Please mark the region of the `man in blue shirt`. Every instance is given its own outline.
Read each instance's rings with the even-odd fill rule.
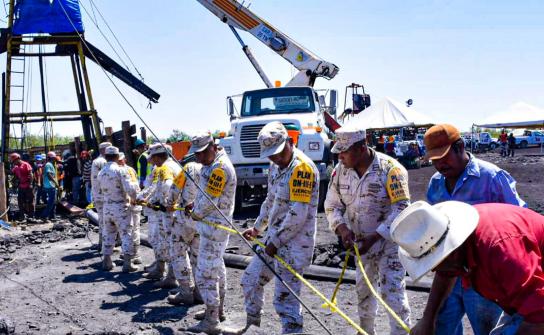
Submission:
[[[508,173],[495,165],[478,159],[465,151],[464,143],[458,131],[454,126],[447,124],[432,126],[426,133],[424,139],[427,150],[426,158],[432,160],[433,165],[438,172],[432,177],[428,187],[427,198],[431,204],[452,200],[462,201],[469,204],[490,203],[507,203],[523,207],[527,207],[526,203],[520,198],[516,190],[516,182]],[[497,323],[502,311],[494,302],[486,300],[472,289],[463,287],[460,278],[454,279],[444,277],[436,273],[423,317],[414,328],[410,334],[462,335],[463,331],[461,320],[466,312],[475,335],[488,335]]]

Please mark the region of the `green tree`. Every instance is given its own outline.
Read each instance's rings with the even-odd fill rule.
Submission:
[[[188,134],[178,129],[174,129],[171,135],[167,138],[167,142],[168,142],[189,141],[191,138]]]

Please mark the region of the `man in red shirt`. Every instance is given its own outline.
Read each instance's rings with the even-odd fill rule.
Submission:
[[[34,198],[32,186],[33,174],[31,165],[21,159],[20,155],[16,153],[12,153],[10,156],[10,160],[14,167],[13,166],[12,172],[18,180],[18,202],[20,217],[21,220],[25,220],[28,215],[28,221],[33,221],[34,213]]]
[[[505,311],[491,335],[529,334],[534,335],[544,334],[544,216],[525,208],[507,204],[487,203],[472,206],[465,203],[454,201],[443,202],[432,206],[423,201],[418,201],[404,210],[391,225],[391,237],[400,246],[399,255],[402,264],[413,279],[418,280],[431,270],[436,272],[435,276],[454,277],[463,276],[463,285],[470,286],[485,298],[495,302]],[[449,291],[436,298],[441,304],[448,295]],[[427,334],[434,334],[432,325],[427,330]]]
[[[505,131],[506,130],[503,130],[499,137],[500,144],[501,148],[501,155],[502,157],[506,157],[507,155],[507,149],[508,137]]]

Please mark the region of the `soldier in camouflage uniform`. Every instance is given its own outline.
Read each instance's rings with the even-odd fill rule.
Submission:
[[[154,161],[159,168],[157,176],[156,190],[161,208],[160,214],[161,216],[161,224],[159,227],[159,253],[164,260],[168,263],[168,273],[159,282],[155,283],[154,287],[165,288],[174,288],[178,286],[171,261],[170,252],[172,245],[172,230],[174,219],[174,213],[165,209],[169,206],[168,196],[175,177],[181,172],[181,166],[170,157],[172,150],[171,146],[166,144],[158,144],[150,149],[149,155],[154,157]]]
[[[123,272],[132,272],[138,270],[132,263],[132,259],[134,255],[133,230],[129,199],[136,197],[137,189],[137,185],[131,181],[130,177],[126,170],[118,165],[119,151],[117,147],[111,146],[105,149],[105,158],[107,162],[98,175],[97,182],[98,189],[103,201],[103,212],[104,224],[102,233],[103,237],[102,252],[104,256],[103,263],[104,270],[108,271],[112,269],[113,265],[111,257],[118,232],[120,234],[123,257],[124,261]]]
[[[136,197],[132,197],[134,198],[129,198],[130,205],[130,209],[131,217],[133,228],[132,238],[134,247],[134,251],[133,264],[141,264],[142,262],[141,256],[139,255],[140,237],[140,221],[141,217],[142,207],[136,203]],[[118,162],[119,166],[125,169],[129,175],[132,183],[136,183],[136,191],[140,192],[139,182],[136,171],[130,166],[126,164],[126,158],[123,152],[120,152]]]
[[[97,181],[98,175],[101,169],[106,165],[106,161],[104,157],[105,149],[113,144],[109,142],[102,142],[99,146],[99,152],[100,154],[97,158],[93,160],[91,167],[91,191],[93,204],[96,210],[98,215],[99,233],[99,240],[97,248],[100,252],[102,243],[103,211],[103,200],[98,188]]]
[[[164,271],[164,263],[162,266],[162,271],[160,270],[161,266],[159,259],[159,248],[158,244],[159,238],[159,228],[161,221],[161,214],[158,210],[154,210],[147,206],[143,206],[143,213],[147,216],[148,232],[148,240],[152,247],[154,254],[154,262],[151,264],[144,267],[144,272],[148,272],[144,276],[157,279],[162,278]],[[155,190],[157,179],[156,177],[158,168],[153,166],[151,173],[147,175],[144,183],[144,188],[139,193],[137,197],[137,203],[144,204],[150,204],[158,201],[155,197]],[[149,164],[153,164],[153,158],[148,156]],[[157,274],[154,276],[151,274]]]
[[[174,221],[172,229],[170,255],[175,277],[179,284],[179,289],[167,298],[168,302],[175,305],[181,304],[192,305],[195,301],[195,295],[199,299],[198,292],[195,288],[195,281],[193,277],[193,268],[195,268],[198,254],[199,240],[194,221],[190,215],[191,210],[198,191],[196,184],[200,179],[201,165],[197,163],[191,162],[185,165],[182,171],[175,178],[170,190],[168,198],[168,210],[174,213]],[[175,210],[175,207],[184,207],[186,211]],[[190,175],[190,179],[185,175]]]
[[[300,295],[301,283],[295,276],[273,258],[276,253],[301,274],[311,264],[316,235],[319,180],[319,172],[314,163],[302,152],[294,147],[292,139],[288,138],[287,129],[278,121],[267,124],[260,132],[258,138],[261,148],[261,158],[269,158],[272,162],[268,178],[268,193],[254,226],[243,233],[245,238],[254,239],[268,228],[265,239],[266,248],[262,255],[265,259],[296,294]],[[252,325],[260,326],[262,312],[264,301],[264,286],[275,276],[259,257],[254,256],[244,273],[241,282],[244,294],[247,317],[246,329]],[[274,307],[281,320],[282,334],[303,332],[303,317],[300,303],[279,280],[275,280]]]
[[[366,143],[366,131],[348,126],[336,130],[337,141],[332,149],[332,153],[338,153],[340,162],[335,168],[332,175],[325,204],[325,210],[331,230],[340,236],[346,248],[352,248],[354,244],[359,248],[365,270],[375,288],[379,282],[381,296],[407,325],[410,321],[410,311],[405,290],[405,271],[398,258],[398,246],[392,242],[390,235],[390,225],[400,212],[410,204],[407,172],[397,161],[368,147]],[[377,303],[363,279],[359,268],[357,269],[356,284],[358,296],[358,310],[361,327],[371,334],[375,334],[374,322],[377,312]],[[402,334],[406,332],[390,317],[391,334]]]
[[[226,270],[223,257],[229,238],[229,233],[200,221],[204,220],[223,225],[229,225],[203,193],[199,192],[196,198],[192,217],[197,221],[196,228],[200,236],[200,240],[196,272],[195,276],[198,289],[206,306],[205,314],[201,322],[188,330],[195,332],[205,332],[209,334],[217,334],[226,329],[220,324],[219,314],[222,314],[226,289]],[[225,151],[215,144],[211,134],[203,133],[192,138],[190,152],[194,152],[197,162],[202,164],[200,186],[206,194],[228,219],[231,221],[234,209],[236,182],[236,176],[234,168]]]
[[[169,251],[171,243],[171,231],[173,223],[173,212],[166,212],[168,193],[173,182],[174,177],[181,171],[180,165],[170,158],[168,150],[171,154],[171,146],[159,143],[153,145],[149,149],[149,156],[152,160],[155,166],[153,173],[153,179],[152,186],[147,190],[145,194],[140,195],[141,199],[146,195],[149,203],[154,206],[157,212],[157,216],[152,219],[158,219],[158,238],[156,242],[156,246],[157,266],[154,271],[148,273],[146,277],[150,279],[161,279],[153,286],[161,288],[171,288],[178,287],[170,261],[170,256]],[[168,271],[165,277],[162,277],[167,264],[168,262]],[[157,206],[161,208],[157,210]]]

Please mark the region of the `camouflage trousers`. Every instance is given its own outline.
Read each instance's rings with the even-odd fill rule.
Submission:
[[[197,262],[199,243],[199,238],[194,227],[194,223],[191,217],[182,212],[183,213],[176,213],[174,219],[172,230],[171,239],[170,257],[175,276],[181,286],[186,286],[191,288],[195,288],[195,281],[193,277],[193,268],[196,268]]]
[[[223,257],[226,248],[228,244],[228,238],[223,241],[217,241],[209,239],[201,235],[200,238],[196,272],[195,276],[198,289],[206,306],[218,307],[220,304],[220,296],[224,296],[226,289],[226,269]]]
[[[159,234],[159,228],[161,224],[161,212],[156,211],[146,208],[146,215],[148,218],[148,239],[156,255],[158,252]]]
[[[405,271],[398,257],[398,246],[391,241],[387,241],[382,239],[374,244],[366,254],[361,256],[361,260],[367,275],[374,288],[378,291],[383,299],[407,325],[410,325],[410,309],[406,292]],[[365,320],[365,324],[372,323],[377,314],[378,308],[377,300],[374,298],[365,282],[359,267],[357,267],[356,278],[356,287],[358,295],[358,312],[360,320]],[[389,321],[391,329],[391,334],[406,334],[405,330],[399,326],[395,320],[390,316]],[[372,329],[364,329],[370,332]]]
[[[102,236],[103,228],[103,221],[104,223],[103,214],[103,202],[101,201],[94,201],[93,203],[95,208],[97,212],[98,222],[99,230],[99,234],[101,234]]]
[[[171,235],[174,218],[173,213],[167,212],[158,212],[160,218],[159,231],[159,235],[157,247],[157,256],[160,261],[170,262],[170,251],[172,243]]]
[[[141,227],[140,223],[141,215],[141,207],[139,206],[131,206],[130,209],[133,228],[132,238],[135,252],[136,252],[140,245],[140,231]]]
[[[113,203],[111,204],[105,203],[103,208],[104,218],[102,237],[102,252],[104,256],[108,256],[112,254],[115,246],[117,234],[119,233],[121,241],[121,246],[123,254],[128,255],[134,255],[133,228],[132,216],[129,207],[122,203]]]
[[[274,275],[270,269],[255,255],[243,274],[241,281],[245,302],[245,309],[247,314],[255,316],[262,314],[264,302],[264,286],[273,279]],[[280,316],[283,334],[303,332],[303,317],[300,303],[286,288],[277,278],[275,282],[274,299],[273,303],[276,313]],[[275,260],[263,252],[261,254],[268,263],[276,272],[299,297],[301,290],[301,282],[290,272],[283,266]],[[278,250],[278,255],[283,258],[286,262],[292,266],[294,270],[301,274],[309,264],[297,264],[297,259],[309,258],[307,257],[298,257],[283,252],[285,248]]]

